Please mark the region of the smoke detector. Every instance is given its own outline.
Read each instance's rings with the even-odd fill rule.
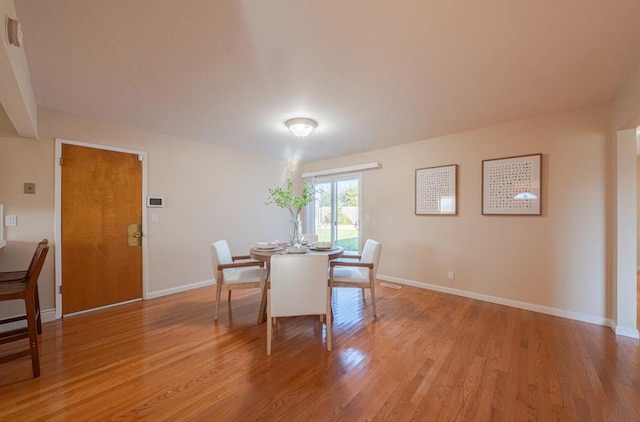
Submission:
[[[10,45],[12,45],[16,47],[20,47],[22,43],[22,32],[19,21],[11,18],[12,17],[7,16],[6,21],[7,39]]]

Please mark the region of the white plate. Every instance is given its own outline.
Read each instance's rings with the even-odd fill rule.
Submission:
[[[274,250],[280,247],[277,245],[258,245],[254,248],[262,250]]]
[[[304,247],[296,248],[287,248],[286,252],[290,254],[302,254],[306,253],[309,249],[308,248],[303,246]]]
[[[315,242],[315,247],[321,249],[329,249],[335,246],[335,243],[333,242]]]
[[[338,249],[336,248],[338,247],[334,246],[327,248],[316,247],[318,246],[311,248],[312,250],[319,251],[330,251]]]

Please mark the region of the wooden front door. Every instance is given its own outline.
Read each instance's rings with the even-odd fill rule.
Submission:
[[[131,225],[142,223],[142,164],[137,154],[127,153],[63,144],[61,168],[61,205],[62,311],[64,315],[142,298],[142,245],[130,246],[131,234],[137,237]]]

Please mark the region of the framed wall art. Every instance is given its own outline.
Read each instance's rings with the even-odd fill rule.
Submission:
[[[482,215],[541,215],[541,170],[542,154],[534,154],[532,155],[510,157],[497,159],[483,160],[482,171]]]
[[[457,178],[458,164],[451,165],[418,169],[415,172],[415,215],[457,215]]]

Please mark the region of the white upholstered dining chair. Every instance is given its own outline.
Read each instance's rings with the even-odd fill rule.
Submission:
[[[235,289],[258,288],[263,289],[265,284],[264,275],[264,262],[252,260],[249,255],[244,255],[232,256],[228,244],[227,240],[219,240],[211,244],[211,257],[216,283],[216,294],[215,313],[214,320],[218,320],[219,307],[221,295],[223,289],[228,291],[228,301],[230,304],[231,296],[231,291]]]
[[[381,243],[371,239],[368,239],[365,244],[361,255],[357,255],[347,256],[330,262],[330,267],[329,284],[331,288],[336,287],[342,287],[361,288],[364,296],[364,289],[370,289],[373,312],[373,316],[377,317],[375,290],[375,283],[381,250]]]
[[[273,323],[272,318],[308,315],[322,315],[326,324],[326,350],[331,351],[331,309],[330,294],[327,279],[327,273],[328,259],[327,255],[315,254],[309,255],[275,255],[271,257],[270,270],[270,284],[267,294],[267,355],[271,355],[271,347],[273,332]]]

